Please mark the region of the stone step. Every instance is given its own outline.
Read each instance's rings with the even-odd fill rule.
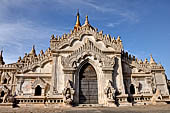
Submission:
[[[13,108],[13,103],[0,103],[0,107],[9,107]]]
[[[76,107],[81,107],[79,108],[84,107],[104,107],[104,105],[102,104],[80,104]]]

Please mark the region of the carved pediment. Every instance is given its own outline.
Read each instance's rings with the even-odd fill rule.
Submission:
[[[86,40],[85,44],[79,48],[70,55],[66,57],[62,57],[62,64],[64,67],[65,68],[70,68],[78,66],[75,64],[78,63],[82,60],[80,59],[85,59],[90,56],[93,56],[94,60],[98,60],[102,67],[106,68],[109,67],[113,67],[115,62],[114,59],[115,58],[111,58],[107,56],[104,54],[103,53],[100,49],[95,46],[90,40]]]
[[[36,88],[37,85],[40,85],[42,87],[40,88],[45,88],[46,84],[46,82],[41,78],[40,77],[36,78],[36,80],[32,83],[32,87],[33,89]]]

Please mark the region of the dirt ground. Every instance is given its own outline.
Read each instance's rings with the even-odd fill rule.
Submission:
[[[62,107],[54,108],[34,107],[24,107],[14,108],[4,107],[0,107],[0,113],[170,113],[170,104],[165,104],[167,105],[153,105],[141,106],[137,106],[115,107],[101,107],[91,108],[87,108],[71,107]]]

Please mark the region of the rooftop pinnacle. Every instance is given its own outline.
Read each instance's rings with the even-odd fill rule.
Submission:
[[[5,63],[3,60],[3,55],[2,57],[3,50],[1,50],[0,57],[0,65],[4,65]]]
[[[29,54],[31,56],[36,56],[35,45],[33,45],[32,49]]]
[[[88,25],[88,23],[89,25],[88,16],[86,16],[85,25]]]
[[[79,17],[80,19],[79,11],[78,9],[77,15],[76,26],[75,24],[74,29],[76,29],[81,26],[80,21]]]
[[[151,53],[150,58],[150,64],[156,64],[155,60],[153,58]]]

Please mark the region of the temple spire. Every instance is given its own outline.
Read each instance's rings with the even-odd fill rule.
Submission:
[[[0,65],[4,65],[5,63],[3,60],[3,50],[1,50],[0,57]]]
[[[150,64],[156,64],[155,60],[153,58],[151,53],[150,58]]]
[[[81,26],[80,21],[80,17],[79,10],[78,9],[77,14],[76,18],[77,16],[76,25],[75,24],[74,29],[76,29]]]

